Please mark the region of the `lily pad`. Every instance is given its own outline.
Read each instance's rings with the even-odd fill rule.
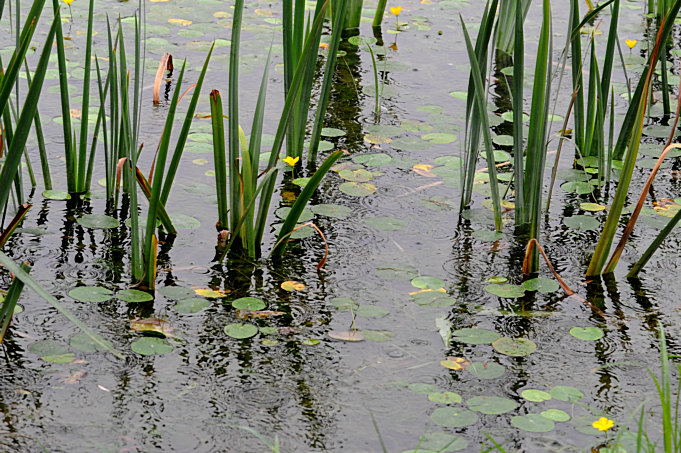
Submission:
[[[602,211],[606,209],[606,206],[602,205],[603,204],[588,202],[584,202],[579,205],[580,209],[591,212],[597,212]]]
[[[244,297],[237,299],[232,302],[232,307],[236,309],[243,310],[248,310],[255,311],[264,309],[267,305],[262,300],[254,297]]]
[[[321,129],[321,135],[325,137],[338,137],[346,135],[346,133],[342,130],[335,128],[327,127],[325,127]]]
[[[508,337],[503,337],[491,343],[495,350],[502,354],[514,357],[521,357],[526,356],[536,351],[537,345],[532,341],[526,338],[518,338],[516,339]]]
[[[441,453],[458,451],[466,449],[468,445],[467,441],[461,437],[445,433],[434,432],[424,434],[419,437],[418,445],[417,449],[405,451],[401,453],[427,453],[436,452]]]
[[[549,410],[541,411],[540,415],[548,419],[553,421],[562,422],[570,420],[570,415],[563,411],[559,409],[547,409]]]
[[[383,153],[372,153],[370,154],[363,154],[357,155],[353,157],[353,161],[358,164],[363,164],[369,166],[382,166],[390,164],[393,158],[387,154]]]
[[[420,276],[415,278],[411,282],[412,286],[422,289],[429,289],[436,290],[440,288],[444,287],[444,282],[438,278],[427,276]]]
[[[395,337],[395,333],[387,330],[363,330],[362,332],[364,336],[367,340],[378,342],[382,342],[390,340]]]
[[[551,400],[552,396],[547,392],[539,390],[533,389],[527,389],[522,391],[521,396],[525,399],[529,401],[536,402],[541,402]]]
[[[71,199],[71,196],[67,192],[55,190],[46,190],[42,193],[43,197],[44,197],[48,199],[61,201],[62,200],[67,200]]]
[[[500,232],[489,230],[482,229],[484,230],[478,230],[474,231],[471,235],[474,239],[484,242],[495,242],[503,238],[503,234]]]
[[[499,297],[506,298],[519,298],[525,296],[525,290],[522,286],[518,285],[510,284],[491,284],[485,286],[485,290],[490,293]]]
[[[500,338],[500,335],[496,332],[487,329],[471,328],[456,329],[452,333],[452,340],[470,344],[489,344]]]
[[[104,347],[99,344],[94,342],[92,338],[83,332],[81,332],[71,337],[69,341],[69,345],[74,349],[87,353],[101,351],[107,351]],[[109,342],[105,342],[111,346]]]
[[[370,195],[376,192],[376,187],[372,184],[368,183],[346,182],[339,186],[339,190],[347,195],[359,197],[366,196]]]
[[[170,299],[183,299],[188,298],[196,294],[192,289],[182,287],[178,286],[165,286],[167,287],[158,288],[158,292],[164,296]]]
[[[459,428],[474,425],[478,420],[478,415],[470,410],[458,407],[444,407],[438,408],[430,415],[431,420],[437,425],[446,427]]]
[[[151,301],[154,299],[152,295],[146,292],[134,289],[127,289],[116,292],[116,298],[124,301],[130,303],[139,303]]]
[[[600,222],[595,218],[591,216],[583,215],[573,215],[575,216],[568,217],[563,220],[563,223],[570,228],[584,231],[595,230],[600,227]]]
[[[340,311],[345,311],[354,310],[360,306],[352,298],[348,297],[337,297],[330,300],[329,303],[335,307]]]
[[[454,142],[457,138],[457,136],[453,134],[448,133],[436,132],[437,133],[432,133],[421,135],[421,139],[437,144],[446,144]]]
[[[574,402],[584,397],[584,394],[578,389],[574,387],[568,386],[554,386],[550,391],[551,396],[556,399],[561,401],[570,402]]]
[[[413,392],[419,394],[429,394],[438,391],[438,387],[432,384],[416,382],[417,383],[412,383],[407,386],[408,389]]]
[[[342,178],[347,181],[356,182],[362,183],[367,182],[372,180],[374,175],[369,171],[365,169],[361,168],[359,169],[344,169],[338,172],[338,175]]]
[[[173,308],[173,309],[179,313],[188,314],[197,313],[211,305],[211,304],[208,300],[199,298],[186,298],[178,301]]]
[[[118,220],[112,217],[106,215],[98,214],[87,214],[76,219],[77,223],[82,226],[87,228],[100,229],[108,229],[117,228],[120,224]]]
[[[311,206],[310,209],[314,214],[328,217],[337,218],[346,218],[352,213],[352,209],[346,206],[339,205],[335,204],[318,204],[320,205]]]
[[[536,433],[543,433],[552,431],[555,427],[555,425],[553,421],[539,414],[530,414],[515,416],[511,419],[511,424],[516,427],[525,431]]]
[[[99,303],[109,301],[112,297],[113,293],[109,289],[97,286],[83,286],[72,289],[69,293],[69,296],[79,301]]]
[[[390,264],[377,267],[374,272],[380,278],[387,280],[409,280],[418,275],[418,269],[409,265],[401,263]]]
[[[492,415],[497,415],[509,412],[513,410],[517,407],[517,403],[511,399],[507,398],[492,396],[477,396],[467,400],[467,404],[470,410]]]
[[[554,279],[543,278],[539,277],[524,281],[522,284],[523,288],[528,291],[538,291],[542,293],[549,293],[557,291],[560,287],[558,283]]]
[[[227,335],[233,338],[238,339],[246,339],[254,336],[257,334],[258,330],[257,326],[250,324],[245,324],[233,323],[225,326],[224,331]]]
[[[407,223],[403,220],[391,217],[370,217],[365,219],[365,222],[371,227],[383,231],[396,231],[402,229]]]
[[[330,331],[328,334],[329,337],[337,340],[351,342],[360,342],[365,340],[365,339],[361,331],[355,330],[351,330],[349,331]]]
[[[385,316],[389,314],[389,310],[379,307],[371,305],[361,305],[355,310],[355,314],[359,316],[368,317],[381,317]]]
[[[437,403],[450,404],[456,404],[462,402],[462,397],[458,393],[452,392],[433,392],[428,394],[429,401]]]
[[[53,356],[68,353],[68,347],[63,343],[59,341],[53,340],[43,340],[33,343],[28,346],[28,351],[41,357],[46,356]]]
[[[142,319],[134,319],[130,321],[130,330],[141,332],[148,334],[159,335],[165,337],[173,337],[174,327],[164,320],[159,318],[146,318]]]
[[[574,337],[581,340],[586,341],[596,341],[604,336],[603,330],[597,327],[574,327],[570,330],[570,334]]]
[[[159,355],[168,353],[172,351],[173,347],[167,343],[164,339],[156,337],[143,337],[137,340],[136,340],[131,343],[131,349],[135,352],[142,355]]]
[[[581,195],[592,193],[593,189],[592,185],[587,182],[579,181],[570,181],[565,183],[560,186],[563,191],[570,193],[583,194]]]
[[[473,362],[465,369],[477,378],[486,380],[500,378],[505,372],[505,367],[494,362]]]

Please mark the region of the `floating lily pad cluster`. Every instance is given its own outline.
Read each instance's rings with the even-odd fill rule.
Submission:
[[[538,292],[546,294],[552,293],[560,289],[559,284],[553,279],[538,277],[526,280],[519,285],[507,283],[507,278],[497,276],[487,280],[491,284],[485,285],[485,291],[496,296],[503,298],[520,298],[525,296],[526,292]]]

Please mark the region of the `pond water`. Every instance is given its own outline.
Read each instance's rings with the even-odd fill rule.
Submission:
[[[125,353],[124,361],[80,343],[79,330],[27,289],[1,348],[4,362],[0,370],[0,451],[88,451],[265,452],[276,439],[282,452],[324,451],[371,452],[436,451],[477,451],[491,447],[490,437],[510,451],[593,451],[618,435],[593,429],[592,423],[604,415],[613,420],[629,451],[641,408],[645,407],[649,437],[660,439],[659,401],[647,367],[659,374],[658,325],[664,325],[671,354],[679,354],[679,235],[677,229],[636,280],[624,276],[666,221],[662,207],[681,202],[676,157],[660,173],[642,218],[615,274],[603,280],[583,278],[606,213],[581,210],[579,204],[594,200],[558,187],[573,177],[571,144],[564,148],[557,185],[539,237],[555,269],[579,295],[603,311],[605,317],[551,285],[513,297],[498,297],[498,281],[521,284],[524,242],[513,235],[512,211],[505,214],[504,233],[494,233],[492,212],[482,205],[490,184],[479,180],[472,209],[460,220],[458,208],[465,105],[469,68],[458,12],[474,30],[483,8],[480,0],[427,0],[403,3],[396,35],[394,16],[386,13],[378,64],[385,78],[380,121],[374,116],[373,71],[369,51],[344,42],[327,116],[327,138],[333,148],[349,150],[341,168],[364,171],[359,174],[331,172],[313,198],[312,217],[328,239],[329,257],[323,273],[315,270],[325,248],[317,235],[296,240],[281,262],[234,259],[214,263],[216,204],[208,119],[195,119],[168,209],[183,227],[175,240],[159,245],[158,293],[151,302],[127,303],[115,295],[131,286],[129,226],[90,230],[75,221],[84,214],[107,211],[100,186],[89,201],[56,201],[42,197],[40,185],[31,195],[32,210],[4,250],[17,261],[30,261],[31,275],[83,321]],[[208,92],[215,87],[226,93],[232,3],[213,0],[147,2],[147,53],[141,167],[148,170],[168,109],[168,99],[154,107],[150,98],[157,61],[165,51],[189,62],[185,81],[196,81],[211,40],[219,39],[197,111],[209,113]],[[280,32],[281,2],[247,2],[242,36],[241,121],[249,126],[267,50],[274,43],[265,133],[273,134],[283,102]],[[65,190],[57,72],[46,81],[40,108],[51,157],[55,188]],[[623,50],[630,77],[637,81],[646,51],[642,2],[621,1],[620,39],[638,39],[638,47]],[[175,330],[155,355],[143,355],[130,348],[144,336],[130,329],[130,319],[160,317]],[[70,37],[74,104],[78,99],[87,5],[75,0],[65,30]],[[97,1],[94,50],[106,55],[106,14],[129,24],[138,2]],[[632,187],[641,187],[664,143],[650,128]],[[248,296],[263,300],[267,310],[284,313],[245,321],[239,319],[231,301]],[[554,61],[559,59],[567,29],[568,1],[554,6]],[[531,68],[541,17],[539,2],[534,2],[526,23],[527,69]],[[101,286],[115,293],[105,302],[80,302],[68,294],[77,286]],[[511,106],[501,73],[496,71],[489,106],[500,114]],[[270,218],[299,190],[287,176],[281,180]],[[241,341],[225,334],[225,325],[243,322],[258,326],[259,334]],[[614,76],[619,123],[627,107],[625,79],[617,64]],[[554,111],[563,117],[571,93],[567,75]],[[366,1],[361,35],[370,36],[374,2]],[[497,337],[525,338],[511,356]],[[496,114],[495,134],[502,136],[512,128]],[[3,38],[0,53],[4,60],[13,50],[13,38]],[[365,341],[339,340],[356,326]],[[47,8],[35,41],[44,35],[52,10]],[[34,345],[56,347],[62,362]],[[603,13],[594,23],[606,32],[609,16]],[[678,84],[677,56],[671,53],[671,73]],[[292,292],[280,286],[290,280],[305,286]],[[271,250],[275,236],[270,230],[263,250]],[[529,340],[537,345],[534,352],[523,351]],[[539,277],[553,278],[544,264]],[[0,28],[11,29],[7,13]],[[552,122],[555,133],[563,120]],[[596,38],[604,49],[605,35]]]

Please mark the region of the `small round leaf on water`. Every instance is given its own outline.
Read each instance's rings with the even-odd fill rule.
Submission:
[[[211,305],[209,301],[199,298],[186,298],[178,301],[172,308],[179,313],[190,314],[197,313]]]
[[[456,371],[462,370],[466,368],[466,367],[470,365],[469,361],[463,358],[459,357],[447,357],[447,359],[439,362],[444,367]]]
[[[257,298],[251,297],[244,297],[237,299],[232,302],[232,307],[239,310],[245,310],[256,311],[264,309],[266,305],[263,301]]]
[[[556,281],[552,279],[539,277],[524,281],[522,284],[523,288],[528,291],[536,291],[547,294],[553,292],[557,291],[560,287]]]
[[[489,284],[491,285],[486,285],[484,289],[488,292],[496,296],[504,298],[519,298],[525,296],[525,290],[522,286],[518,285],[508,284]]]
[[[564,219],[563,223],[570,228],[578,230],[587,231],[599,229],[600,223],[595,217],[584,215],[574,215]]]
[[[164,339],[156,337],[143,337],[137,340],[136,340],[131,343],[131,349],[135,352],[142,355],[158,355],[165,354],[172,351],[173,347],[167,343]]]
[[[69,296],[79,301],[99,303],[109,301],[112,297],[112,291],[106,288],[95,286],[83,286],[72,289],[69,293]]]
[[[130,303],[138,303],[151,301],[154,299],[152,295],[143,291],[138,290],[134,289],[127,289],[116,292],[116,298],[124,301]]]
[[[306,339],[301,342],[303,344],[309,346],[314,346],[319,344],[321,342],[317,339],[312,338],[310,339]]]
[[[55,190],[45,190],[42,194],[45,198],[58,201],[67,200],[71,199],[71,197],[67,192]]]
[[[383,231],[396,231],[402,229],[406,225],[405,221],[400,219],[389,217],[371,217],[364,220],[371,227]]]
[[[467,405],[471,410],[491,415],[497,415],[512,411],[517,407],[517,403],[510,399],[501,397],[491,396],[477,396],[467,400]]]
[[[321,129],[321,135],[325,137],[338,137],[346,135],[346,133],[342,130],[335,128],[327,127],[325,127]]]
[[[224,331],[227,335],[233,338],[238,339],[246,339],[254,336],[258,333],[258,328],[252,324],[243,324],[236,323],[225,326]]]
[[[462,397],[458,393],[452,392],[433,392],[428,394],[428,398],[431,402],[447,404],[454,404],[462,402]]]
[[[381,307],[369,305],[361,305],[355,309],[355,313],[357,316],[370,317],[381,317],[385,316],[389,314],[389,310]]]
[[[536,351],[537,345],[532,341],[526,338],[519,338],[515,339],[508,337],[502,337],[492,343],[492,345],[497,352],[506,355],[514,357],[521,357],[526,356]]]
[[[334,204],[318,204],[320,205],[311,206],[310,209],[314,214],[328,217],[337,218],[346,218],[352,213],[352,209],[346,206]]]
[[[443,408],[438,408],[431,414],[430,418],[435,424],[446,427],[459,428],[475,424],[478,420],[478,415],[470,410],[458,407],[441,407]]]
[[[361,331],[353,330],[349,331],[330,331],[328,334],[329,337],[337,340],[351,342],[357,342],[364,341],[365,339]]]
[[[339,186],[339,190],[347,195],[361,197],[370,195],[376,192],[376,186],[370,183],[345,182]]]
[[[511,420],[511,424],[516,427],[525,431],[536,433],[543,433],[552,431],[556,426],[553,421],[544,417],[539,414],[529,414],[522,416],[514,416]]]
[[[387,280],[410,280],[418,275],[418,269],[409,265],[401,263],[395,263],[393,264],[380,266],[375,269],[375,274],[380,278]]]
[[[436,290],[440,288],[444,287],[444,282],[438,278],[427,276],[420,276],[415,278],[411,282],[412,286],[421,289],[427,289]]]
[[[452,340],[455,341],[471,344],[489,344],[500,338],[499,334],[493,331],[484,329],[474,328],[464,328],[455,330],[452,333]]]
[[[68,352],[68,347],[64,343],[54,340],[42,340],[31,344],[28,347],[28,351],[39,356],[52,356],[64,354]]]
[[[505,368],[501,365],[494,362],[472,362],[465,370],[469,372],[474,376],[480,379],[495,379],[501,377],[505,372]]]
[[[300,282],[294,281],[285,281],[280,285],[282,289],[289,292],[298,291],[302,291],[306,288],[304,284]]]
[[[71,337],[69,341],[69,345],[74,349],[84,352],[88,352],[107,351],[104,347],[95,342],[92,338],[83,332],[81,332]],[[112,345],[107,341],[106,344]]]
[[[87,228],[100,229],[108,229],[117,228],[119,225],[119,221],[112,217],[104,215],[98,214],[87,214],[76,219],[77,223],[82,226]]]
[[[584,394],[578,389],[574,387],[568,386],[554,386],[550,391],[551,396],[556,399],[561,401],[570,402],[574,402],[584,397]]]
[[[522,391],[521,396],[525,399],[529,401],[536,402],[541,402],[551,400],[552,396],[548,393],[544,391],[533,389],[527,389]]]
[[[392,157],[387,154],[383,153],[371,153],[369,154],[360,154],[353,157],[353,161],[358,164],[363,164],[369,166],[381,166],[389,164],[392,160]]]
[[[601,204],[588,202],[584,202],[579,205],[580,209],[591,212],[597,212],[602,211],[606,209],[606,206],[605,206]]]
[[[553,421],[562,422],[570,420],[570,415],[563,411],[559,409],[549,409],[540,413],[540,415],[548,419]]]
[[[505,277],[501,276],[494,276],[487,279],[486,278],[486,282],[491,283],[504,283],[508,281],[509,280]]]
[[[586,341],[596,341],[604,336],[604,332],[600,328],[594,327],[574,327],[570,330],[570,334],[574,337],[581,340]]]
[[[412,383],[407,386],[408,389],[413,392],[419,394],[427,394],[439,391],[438,387],[432,384],[422,383]]]

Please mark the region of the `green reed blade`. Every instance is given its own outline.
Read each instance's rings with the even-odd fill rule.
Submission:
[[[521,8],[516,3],[515,20],[515,34],[514,39],[513,62],[512,108],[514,119],[513,123],[514,153],[514,174],[515,196],[516,211],[515,224],[520,225],[526,224],[529,220],[529,211],[526,204],[524,190],[524,149],[523,126],[522,118],[524,113],[523,111],[524,91],[523,87],[524,75],[524,38],[523,17]]]
[[[170,217],[165,208],[164,204],[159,202],[157,206],[157,215],[159,220],[169,235],[177,236],[177,230],[174,226]],[[136,169],[136,177],[138,185],[149,202],[151,202],[152,194],[152,190],[151,186],[138,166]]]
[[[87,144],[90,97],[91,63],[92,49],[93,22],[94,6],[94,0],[89,0],[88,23],[86,38],[83,87],[81,114],[80,137],[78,161],[77,167],[78,171],[76,186],[77,193],[85,191],[85,182],[87,165],[86,165],[88,142]]]
[[[37,105],[42,88],[54,38],[57,25],[60,19],[58,14],[53,21],[52,25],[48,34],[36,68],[33,80],[27,93],[21,113],[16,123],[16,129],[9,145],[4,163],[0,172],[0,212],[5,208],[11,188],[11,180],[13,182],[18,173],[21,157],[27,141],[31,126],[37,112]]]
[[[229,178],[230,214],[229,216],[230,222],[229,224],[232,229],[242,215],[239,209],[239,196],[240,192],[239,181],[239,116],[238,99],[239,93],[238,88],[240,37],[244,3],[244,0],[236,0],[234,5],[230,52],[229,80],[228,93],[228,152],[227,163]]]
[[[379,0],[377,6],[372,25],[374,27],[380,27],[384,16],[385,10],[387,4],[387,0]]]
[[[342,25],[345,18],[346,4],[346,0],[337,0],[334,4],[334,19],[331,40],[329,44],[328,55],[324,71],[324,75],[317,105],[314,123],[310,140],[309,154],[307,159],[309,164],[314,164],[316,160],[321,134],[329,100],[329,97],[335,72],[338,49],[342,33]],[[376,84],[377,89],[379,84]]]
[[[215,43],[214,41],[206,58],[192,95],[188,109],[186,113],[182,128],[178,137],[175,149],[172,156],[167,172],[161,196],[161,204],[166,205],[180,162],[184,149],[194,115],[201,93],[203,83],[212,54]]]
[[[4,340],[14,313],[14,311],[22,291],[24,287],[24,283],[19,278],[14,277],[7,292],[0,308],[0,344]],[[21,269],[28,274],[31,268],[27,263],[21,263]]]
[[[278,236],[276,244],[270,255],[276,258],[281,257],[286,247],[287,241],[285,240],[291,233],[298,222],[299,218],[322,179],[340,157],[344,156],[344,152],[339,150],[328,156],[322,164],[313,174],[294,203],[282,226]]]
[[[584,117],[585,115],[584,106],[582,66],[582,51],[581,42],[580,27],[579,25],[573,29],[571,39],[571,48],[572,62],[571,67],[573,93],[577,93],[574,99],[573,114],[574,120],[573,135],[576,147],[582,151],[584,148]],[[571,6],[570,25],[574,26],[579,19],[579,0],[571,0]]]
[[[39,154],[41,165],[44,186],[45,190],[52,190],[52,184],[48,158],[42,126],[40,119],[40,114],[38,110],[34,119],[34,126],[36,134]],[[30,86],[32,79],[26,60],[24,60],[25,71],[28,85]]]
[[[459,15],[463,31],[469,58],[471,65],[471,74],[475,88],[474,97],[478,110],[482,112],[481,119],[481,124],[482,134],[484,139],[492,197],[496,230],[500,231],[502,227],[501,210],[501,205],[494,157],[494,153],[485,103],[485,99],[484,95],[485,91],[478,61],[466,27],[462,16]]]
[[[640,259],[633,265],[627,275],[628,278],[637,278],[639,273],[673,230],[681,219],[681,210],[679,210],[658,234],[642,255]]]
[[[222,102],[219,91],[213,90],[210,95],[211,109],[211,116],[213,139],[214,162],[216,185],[216,192],[218,203],[218,229],[222,230],[230,227],[228,218],[226,154],[224,132],[224,124]]]
[[[107,132],[105,106],[107,93],[111,82],[111,70],[107,74],[106,81],[102,85],[101,71],[97,57],[95,54],[95,58],[97,77],[98,90],[100,105],[99,117],[101,117],[102,133],[102,140],[104,148],[105,168],[107,195],[107,199],[111,198],[114,183],[110,185],[109,168],[110,168],[112,156],[110,155],[109,142],[109,138]],[[87,185],[86,190],[90,189],[93,166],[92,157],[88,168]],[[94,150],[92,150],[90,155],[94,155]]]
[[[125,359],[125,356],[116,350],[110,343],[95,333],[75,316],[50,294],[25,271],[4,253],[0,251],[0,263],[17,278],[24,282],[25,285],[35,292],[82,331],[94,342],[102,348],[108,351],[120,359]]]

